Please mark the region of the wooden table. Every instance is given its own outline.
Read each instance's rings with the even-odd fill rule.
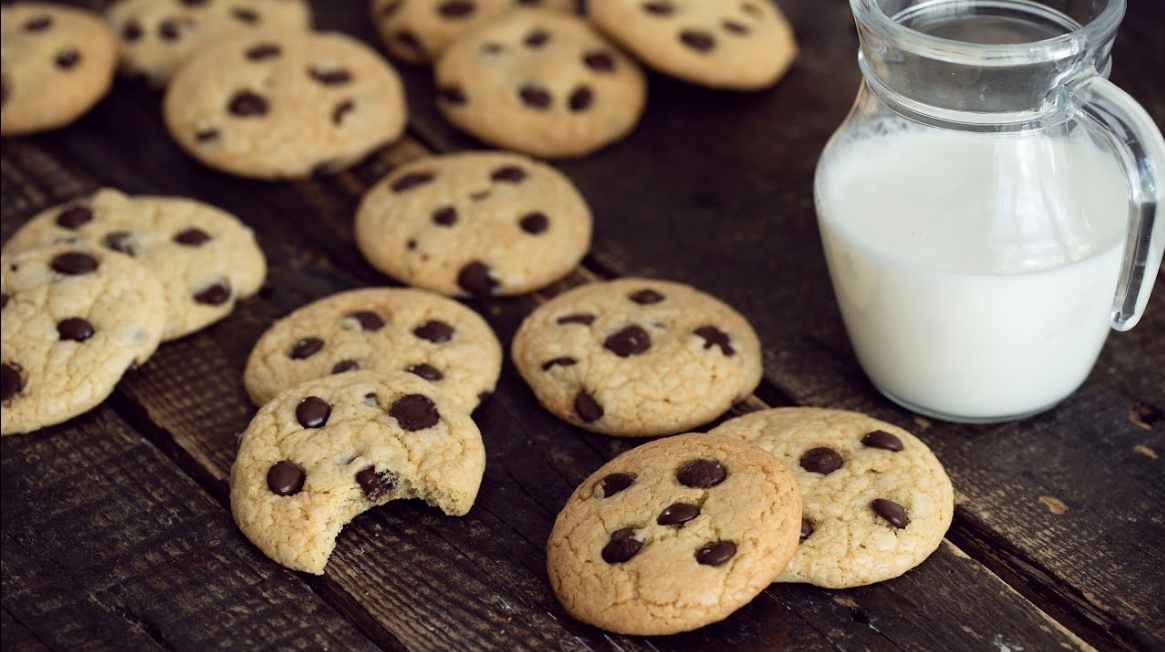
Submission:
[[[956,650],[1165,649],[1165,289],[1160,277],[1146,316],[1136,330],[1111,337],[1086,385],[1055,410],[1020,422],[973,427],[931,421],[896,407],[876,393],[857,365],[833,299],[817,234],[811,188],[815,160],[831,132],[843,119],[857,89],[856,36],[844,0],[782,0],[804,48],[798,64],[777,88],[756,94],[717,93],[652,76],[648,112],[628,140],[585,160],[561,163],[593,205],[597,223],[593,252],[567,281],[534,296],[475,303],[507,345],[521,319],[537,304],[568,286],[597,278],[640,274],[692,283],[734,305],[754,323],[764,343],[766,380],[740,411],[770,405],[810,405],[859,410],[913,430],[934,449],[954,480],[958,505],[948,539],[925,564],[897,580],[845,592],[776,584],[727,621],[690,634],[649,639],[609,635],[567,617],[546,584],[544,548],[554,517],[575,485],[605,461],[639,442],[582,433],[545,413],[508,363],[494,398],[476,414],[489,455],[478,504],[466,518],[446,518],[419,503],[399,502],[361,515],[343,531],[324,577],[296,574],[269,561],[240,534],[227,511],[228,479],[237,439],[254,412],[241,386],[243,363],[255,339],[272,321],[311,300],[348,288],[389,283],[362,260],[352,239],[352,215],[360,194],[394,165],[423,154],[476,146],[440,121],[426,71],[404,69],[413,116],[408,138],[342,175],[290,183],[259,183],[210,172],[182,154],[164,132],[157,92],[124,83],[77,125],[55,133],[4,141],[0,163],[3,237],[46,207],[111,184],[129,192],[185,195],[221,205],[254,226],[272,267],[265,289],[226,320],[201,333],[163,346],[149,364],[127,376],[107,404],[59,427],[2,440],[2,629],[4,650],[635,650]],[[1114,79],[1165,124],[1165,6],[1158,0],[1133,0],[1114,51]],[[319,2],[317,25],[374,40],[362,2]]]

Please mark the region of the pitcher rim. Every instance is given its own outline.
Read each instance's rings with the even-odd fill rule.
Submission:
[[[1021,65],[1043,63],[1076,56],[1087,50],[1096,48],[1114,37],[1125,12],[1126,0],[1111,0],[1097,16],[1080,28],[1051,38],[1029,43],[1007,44],[978,44],[944,38],[924,33],[902,25],[882,10],[877,0],[849,0],[856,20],[885,40],[897,44],[900,49],[915,52],[925,52],[929,57],[955,63],[964,63],[970,65]],[[1014,4],[1025,4],[1021,1]]]

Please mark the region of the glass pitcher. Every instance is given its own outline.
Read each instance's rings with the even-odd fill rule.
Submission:
[[[859,362],[878,389],[892,400],[920,413],[952,421],[983,422],[1015,419],[1048,409],[1072,393],[1089,374],[1110,329],[1131,329],[1142,315],[1161,263],[1165,223],[1159,212],[1165,189],[1165,141],[1149,116],[1135,101],[1108,81],[1111,46],[1126,6],[1123,0],[851,0],[861,44],[858,60],[864,77],[855,105],[822,154],[814,181],[818,221],[835,294]]]

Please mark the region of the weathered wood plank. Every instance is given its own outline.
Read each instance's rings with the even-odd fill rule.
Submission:
[[[247,543],[226,512],[161,454],[132,431],[106,406],[42,433],[4,438],[0,443],[2,502],[4,608],[49,648],[63,650],[114,650],[133,649],[204,650],[209,648],[247,650],[308,649],[379,650],[292,573],[271,564]]]

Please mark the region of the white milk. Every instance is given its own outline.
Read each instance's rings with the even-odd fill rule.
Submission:
[[[886,395],[917,410],[957,420],[993,420],[1046,409],[1074,391],[1089,373],[1109,330],[1109,312],[1120,268],[1128,209],[1126,183],[1113,156],[1084,139],[948,132],[914,127],[844,142],[830,151],[818,175],[817,197],[820,227],[835,291],[853,346],[866,373]]]

